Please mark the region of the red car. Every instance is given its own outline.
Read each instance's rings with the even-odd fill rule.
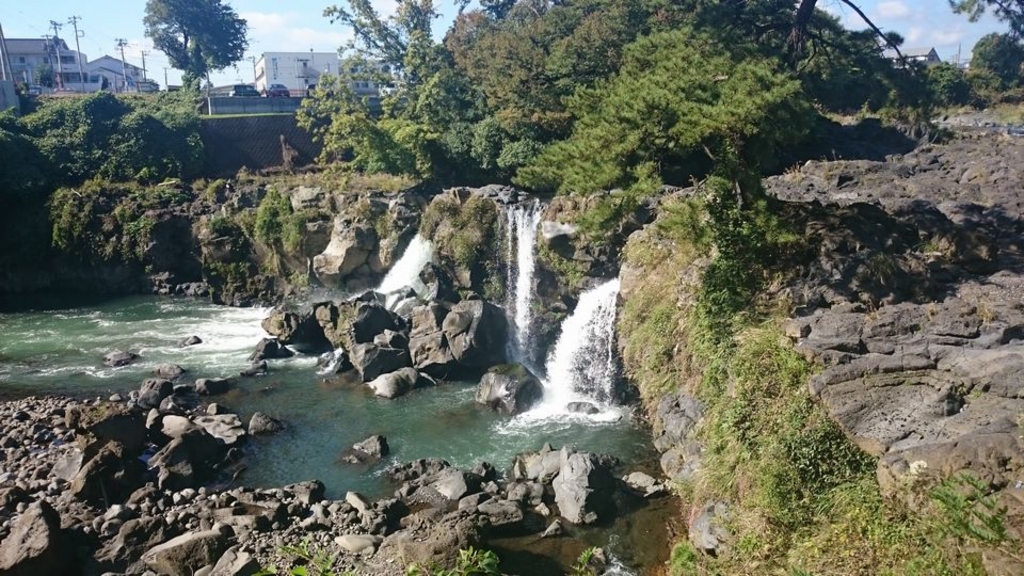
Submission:
[[[290,91],[285,85],[281,84],[271,84],[265,91],[265,95],[268,97],[290,97]]]

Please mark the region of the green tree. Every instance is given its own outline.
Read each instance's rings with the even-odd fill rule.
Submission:
[[[33,80],[35,84],[49,88],[53,88],[56,80],[54,71],[52,65],[46,64],[35,68]]]
[[[688,184],[692,177],[708,173],[712,163],[739,163],[756,169],[768,165],[782,146],[794,143],[803,136],[812,113],[797,81],[779,70],[777,62],[734,47],[728,48],[707,37],[683,29],[655,34],[637,41],[627,49],[619,73],[593,88],[580,90],[570,101],[570,111],[577,119],[570,139],[553,144],[519,173],[518,182],[530,187],[582,193],[646,183],[648,189],[653,176],[675,184]]]
[[[199,81],[211,71],[221,70],[241,60],[248,45],[246,20],[240,18],[231,7],[220,0],[147,0],[144,19],[145,35],[152,39],[155,47],[166,54],[173,66],[185,72],[185,83],[198,88]]]
[[[972,96],[972,89],[971,84],[964,72],[956,67],[948,63],[941,64],[927,68],[928,80],[937,104],[944,106],[962,106],[970,103]]]
[[[1013,87],[1020,84],[1022,76],[1022,64],[1024,64],[1024,46],[1011,35],[992,33],[982,37],[973,48],[971,65],[972,69],[983,70],[990,72],[1000,79],[1003,88]]]
[[[975,22],[990,9],[996,18],[1009,24],[1012,34],[1018,38],[1024,31],[1024,0],[948,0],[950,5],[956,13],[968,14],[970,21]]]

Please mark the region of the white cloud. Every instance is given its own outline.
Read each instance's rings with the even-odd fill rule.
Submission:
[[[888,0],[879,3],[877,7],[877,14],[882,18],[898,19],[907,17],[911,15],[911,10],[906,3],[900,0]]]
[[[908,29],[904,37],[907,45],[915,45],[919,43],[925,36],[925,32],[922,28],[918,27],[912,27]]]
[[[958,28],[956,29],[936,30],[929,35],[931,42],[939,46],[956,44],[964,39],[965,35],[964,31]]]
[[[247,21],[250,51],[254,53],[267,52],[285,52],[304,51],[312,48],[319,52],[335,51],[352,37],[350,32],[339,25],[331,25],[329,20],[318,16],[314,19],[296,13],[284,12],[244,12],[239,15]]]

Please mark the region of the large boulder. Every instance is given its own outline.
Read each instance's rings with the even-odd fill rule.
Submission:
[[[103,356],[103,365],[110,367],[119,367],[126,366],[136,361],[139,357],[137,354],[125,351],[113,351]]]
[[[592,524],[604,518],[614,510],[614,497],[615,480],[611,473],[598,459],[594,454],[585,452],[572,453],[564,447],[560,455],[561,463],[559,473],[552,483],[560,515],[572,524]]]
[[[323,252],[313,258],[313,269],[319,280],[327,287],[342,287],[351,283],[355,276],[368,277],[373,271],[373,260],[379,261],[378,251],[379,247],[378,235],[372,226],[362,224],[354,225],[349,220],[339,216],[335,221],[330,242]]]
[[[71,482],[70,491],[80,499],[109,504],[122,501],[143,483],[144,465],[119,442],[109,441],[101,446],[95,454],[85,462]]]
[[[420,375],[416,369],[409,367],[405,367],[394,372],[382,374],[367,384],[373,391],[376,396],[389,399],[396,398],[405,394],[412,390],[420,379]]]
[[[233,446],[245,440],[246,432],[238,415],[234,414],[220,414],[218,415],[208,415],[196,417],[193,422],[207,431],[210,435],[224,443],[227,446]]]
[[[280,432],[284,429],[284,425],[278,420],[262,412],[255,412],[249,422],[249,433],[255,436],[273,435]]]
[[[206,396],[225,394],[230,388],[232,383],[231,380],[224,378],[200,378],[195,381],[195,389],[198,394]]]
[[[393,372],[405,367],[409,367],[411,363],[408,351],[403,349],[389,348],[384,348],[371,343],[356,344],[352,350],[351,361],[365,382],[373,381],[381,375]]]
[[[149,461],[149,466],[157,472],[159,488],[166,490],[177,490],[196,487],[210,478],[216,466],[222,461],[226,448],[223,443],[211,435],[202,427],[198,426],[173,439],[153,456]]]
[[[506,350],[508,326],[506,316],[500,308],[482,300],[471,300],[461,302],[453,306],[443,322],[443,330],[453,356],[461,365],[472,368],[486,368],[506,362]]]
[[[279,341],[303,353],[311,354],[325,351],[332,348],[316,316],[315,312],[318,305],[296,311],[276,308],[263,320],[261,325],[264,330]]]
[[[524,366],[520,364],[500,365],[490,369],[482,378],[477,388],[475,397],[477,403],[485,405],[492,409],[506,414],[513,415],[526,411],[543,398],[543,386],[538,378]]]
[[[460,298],[455,286],[455,281],[443,267],[431,262],[425,265],[423,269],[419,272],[419,278],[426,287],[426,291],[423,295],[424,300],[454,303],[458,302]]]
[[[109,402],[82,408],[70,408],[65,413],[65,422],[68,427],[76,429],[77,440],[80,447],[85,448],[92,444],[98,447],[112,441],[122,444],[131,455],[140,454],[146,441],[145,435],[140,433],[146,423],[145,413],[132,409],[124,403]]]
[[[60,516],[46,501],[39,501],[28,506],[25,511],[12,521],[9,533],[0,544],[0,574],[7,576],[23,576],[56,575],[73,573],[72,566],[75,555],[68,552],[73,547],[61,530]]]
[[[137,404],[144,409],[158,408],[163,400],[173,394],[174,390],[174,385],[170,380],[159,378],[152,378],[144,381],[140,387]]]
[[[249,362],[257,362],[268,359],[280,359],[292,357],[294,353],[275,338],[263,338],[257,345],[255,350],[249,357]]]
[[[354,343],[370,343],[374,341],[375,337],[383,333],[387,330],[398,331],[398,325],[394,316],[387,308],[378,302],[360,302],[356,309],[355,317],[351,324],[351,332]]]
[[[209,530],[187,533],[152,548],[143,555],[143,560],[148,567],[159,574],[171,576],[191,576],[202,567],[215,564],[227,549],[229,538],[234,534],[230,527],[223,525],[218,525]]]

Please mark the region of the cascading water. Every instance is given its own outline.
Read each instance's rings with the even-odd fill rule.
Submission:
[[[407,288],[411,288],[421,295],[426,289],[419,277],[420,272],[433,258],[433,244],[418,233],[412,240],[401,257],[394,265],[384,278],[376,291],[385,295],[388,307],[392,307],[401,296],[401,291]]]
[[[620,285],[619,279],[614,279],[583,293],[575,310],[562,324],[561,332],[546,366],[547,377],[543,402],[538,407],[523,415],[538,418],[546,418],[567,413],[567,405],[573,402],[589,402],[597,405],[601,411],[601,415],[619,418],[618,411],[608,409],[614,394],[613,388],[617,377],[617,368],[614,354],[616,306]]]
[[[530,325],[532,320],[532,289],[536,260],[535,248],[537,232],[541,220],[542,206],[538,200],[531,203],[522,203],[506,208],[507,261],[508,265],[506,284],[508,291],[506,307],[515,330],[512,355],[527,364],[531,363]]]

